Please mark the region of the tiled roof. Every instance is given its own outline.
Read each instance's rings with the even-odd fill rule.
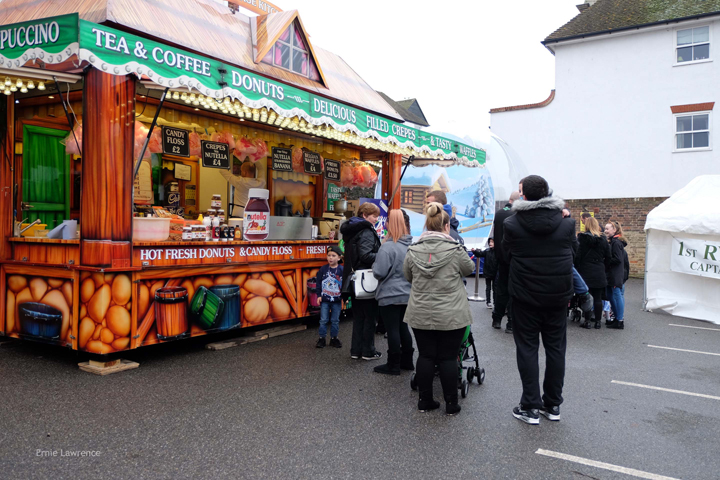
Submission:
[[[571,38],[594,35],[681,19],[686,19],[716,14],[720,14],[720,0],[599,0],[583,10],[574,18],[547,37],[542,43],[547,44]]]
[[[544,107],[550,104],[554,100],[555,94],[555,90],[553,89],[550,94],[548,98],[543,101],[538,103],[521,105],[504,107],[490,109],[490,114],[512,111],[528,109],[539,108]]]
[[[378,91],[377,93],[406,121],[422,126],[429,126],[429,125],[424,115],[420,109],[416,99],[406,100],[397,102],[392,99],[382,92]],[[412,110],[420,111],[418,113]]]

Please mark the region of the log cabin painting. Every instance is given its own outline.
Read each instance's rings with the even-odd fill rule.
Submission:
[[[451,191],[451,183],[444,169],[439,169],[431,176],[422,169],[418,169],[414,172],[408,171],[409,175],[403,178],[401,189],[401,207],[417,213],[422,214],[425,202],[425,197],[430,191],[439,190],[447,193]]]

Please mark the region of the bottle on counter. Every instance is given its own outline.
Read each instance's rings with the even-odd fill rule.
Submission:
[[[203,219],[203,225],[205,228],[205,236],[204,241],[211,241],[213,236],[212,231],[212,222],[214,214],[214,210],[208,210],[207,215]]]
[[[221,230],[219,217],[215,216],[214,216],[212,220],[212,241],[216,242],[220,240],[220,230]]]
[[[234,239],[235,241],[239,241],[242,240],[242,231],[239,225],[236,225],[234,228]]]
[[[243,228],[243,236],[245,240],[254,241],[265,240],[269,234],[269,214],[270,210],[268,202],[269,194],[269,190],[265,189],[251,188],[248,193],[249,199],[244,211]]]

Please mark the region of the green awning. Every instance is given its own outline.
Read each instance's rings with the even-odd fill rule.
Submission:
[[[78,57],[105,72],[116,75],[134,74],[148,78],[159,86],[168,87],[175,92],[185,92],[184,101],[207,109],[216,110],[276,126],[380,150],[407,155],[451,159],[468,166],[483,166],[486,160],[485,151],[399,123],[355,107],[335,101],[221,62],[141,37],[80,19],[74,14],[7,26],[0,29],[0,61],[13,62],[8,66],[20,67],[28,60],[38,58],[47,63],[60,63],[76,52]]]

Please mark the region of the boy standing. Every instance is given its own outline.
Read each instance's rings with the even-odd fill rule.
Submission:
[[[498,262],[495,254],[493,237],[488,239],[488,247],[484,250],[476,250],[472,253],[477,257],[484,257],[483,275],[485,279],[486,287],[486,304],[488,309],[493,308],[492,299],[494,297],[495,289],[495,280],[498,270]],[[499,322],[493,321],[493,327],[499,329],[500,325]]]
[[[331,322],[331,337],[330,346],[341,348],[342,344],[337,337],[339,332],[339,318],[342,306],[341,291],[343,272],[343,266],[339,265],[341,256],[341,252],[337,246],[329,246],[327,252],[328,264],[321,267],[317,274],[316,281],[316,292],[320,297],[321,314],[319,330],[319,339],[316,345],[317,348],[324,348],[326,345],[327,323]]]

